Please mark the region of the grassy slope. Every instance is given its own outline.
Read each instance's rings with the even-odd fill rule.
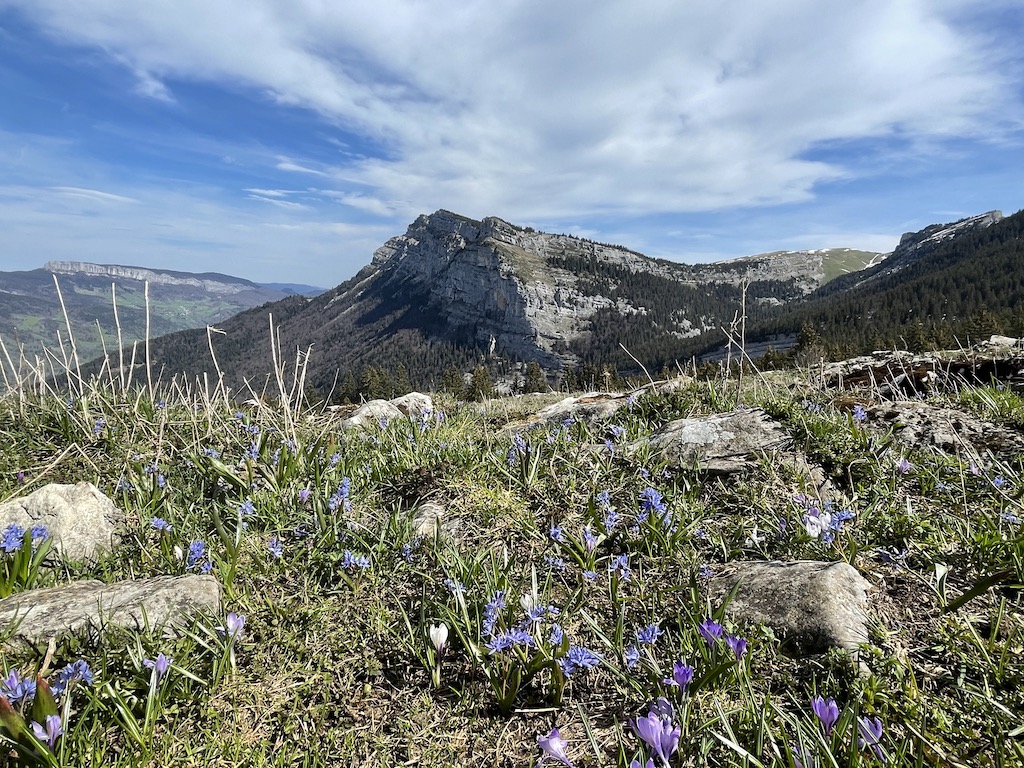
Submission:
[[[794,766],[793,746],[835,755],[839,765],[879,765],[871,752],[857,748],[855,715],[881,718],[884,748],[892,764],[1017,765],[1024,752],[1008,733],[1023,726],[1021,595],[1012,590],[986,594],[945,616],[935,586],[936,563],[947,565],[946,600],[986,574],[1008,568],[1021,581],[1024,543],[1010,515],[1021,515],[1021,466],[985,466],[978,476],[954,457],[906,452],[830,404],[834,395],[789,380],[741,398],[768,408],[847,493],[856,516],[830,545],[809,537],[802,527],[796,480],[768,461],[742,480],[710,482],[691,472],[667,473],[656,458],[587,451],[613,434],[577,424],[526,433],[528,452],[517,452],[504,426],[540,404],[519,399],[450,406],[447,418],[397,422],[364,434],[340,434],[334,417],[262,405],[241,410],[168,391],[154,398],[98,386],[76,396],[12,394],[0,401],[0,500],[51,482],[93,481],[127,512],[123,547],[101,563],[40,576],[40,585],[93,576],[105,580],[187,572],[174,550],[202,539],[230,610],[247,618],[233,651],[216,631],[224,616],[207,618],[175,641],[148,634],[108,632],[100,643],[71,639],[58,644],[51,669],[84,657],[96,673],[95,685],[75,688],[59,749],[68,765],[523,766],[540,757],[536,738],[559,726],[575,766],[626,766],[642,750],[627,721],[671,689],[660,682],[680,659],[696,666],[697,676],[675,717],[683,732],[672,765],[744,765],[735,743],[766,765]],[[842,652],[800,661],[786,657],[769,631],[759,627],[727,626],[750,643],[740,664],[722,643],[710,649],[695,628],[714,609],[691,592],[704,568],[731,560],[763,558],[849,560],[874,582],[878,620],[864,658],[872,674],[862,677]],[[641,399],[617,421],[627,439],[643,437],[671,418],[728,410],[737,396],[719,385],[697,384],[672,395]],[[497,628],[521,622],[520,596],[536,589],[539,603],[561,609],[535,626],[543,651],[484,652],[480,627],[497,590],[507,593]],[[550,664],[501,703],[505,679],[529,659],[565,654],[548,641],[555,620],[570,642],[599,654],[602,662],[561,680]],[[972,389],[956,403],[1019,429],[1024,427],[1024,401],[1006,392]],[[413,539],[410,510],[426,498],[446,504],[451,531],[435,540]],[[452,632],[437,689],[431,685],[427,628],[444,619]],[[837,699],[842,715],[831,739],[824,739],[808,705],[815,694]],[[652,487],[664,495],[671,526],[636,522],[641,492]],[[630,670],[622,653],[650,623],[664,632]],[[174,659],[168,675],[154,687],[142,660],[162,652]],[[5,652],[4,670],[34,671],[40,657]],[[608,530],[598,494],[606,489],[622,521]],[[632,578],[617,581],[608,568],[625,553]],[[600,538],[592,555],[581,541],[585,524]],[[461,602],[448,588],[446,578],[466,586]],[[254,510],[239,529],[239,510],[249,500]],[[149,525],[156,516],[173,525],[165,534]],[[552,541],[550,526],[561,526],[566,543]],[[895,469],[902,456],[913,462],[907,475]],[[283,548],[278,559],[267,546],[273,537]]]

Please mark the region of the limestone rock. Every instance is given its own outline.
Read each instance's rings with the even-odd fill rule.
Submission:
[[[393,399],[389,402],[405,415],[410,416],[417,417],[424,413],[430,412],[434,410],[433,402],[429,396],[418,392],[411,392],[400,397]]]
[[[902,443],[916,449],[930,446],[951,454],[967,447],[979,452],[990,451],[995,454],[1006,455],[1024,453],[1024,436],[1020,432],[985,421],[971,414],[955,409],[940,407],[927,402],[912,400],[905,400],[874,406],[867,410],[868,423],[881,422],[886,425],[892,425],[894,437]]]
[[[701,470],[725,474],[737,472],[754,467],[760,453],[778,451],[788,445],[791,439],[781,426],[760,409],[739,409],[731,412],[702,417],[681,419],[670,422],[648,438],[631,442],[624,449],[628,452],[638,450],[646,441],[655,449],[662,452],[669,463],[680,468],[688,468],[695,465]]]
[[[726,608],[727,617],[737,622],[767,625],[781,638],[786,646],[799,655],[824,652],[833,647],[855,651],[867,640],[867,593],[871,586],[854,567],[842,562],[796,561],[790,562],[769,561],[765,562],[733,562],[720,567],[710,581],[708,591],[713,602],[722,602],[738,582],[738,591]]]
[[[413,515],[412,524],[414,535],[432,539],[437,536],[441,529],[446,510],[442,505],[435,502],[426,502],[417,507]]]
[[[115,542],[115,528],[122,518],[111,500],[90,483],[81,482],[76,484],[49,484],[28,495],[0,505],[0,530],[14,523],[26,529],[36,525],[44,525],[52,536],[56,552],[65,560],[81,560],[92,559],[102,552],[111,550]]]
[[[383,420],[390,421],[404,417],[402,411],[388,400],[372,400],[361,405],[349,416],[341,422],[341,429],[364,427],[381,422]]]
[[[104,626],[173,631],[176,625],[183,625],[200,613],[217,614],[220,609],[220,586],[214,577],[205,575],[167,576],[108,584],[93,580],[80,581],[56,587],[25,591],[0,600],[0,632],[9,637],[8,643],[39,647],[51,639],[72,633],[93,632]]]
[[[569,397],[545,407],[534,416],[533,421],[552,424],[562,422],[570,418],[590,424],[608,420],[614,416],[620,409],[628,404],[628,396],[622,393],[608,392],[591,392],[575,397]]]

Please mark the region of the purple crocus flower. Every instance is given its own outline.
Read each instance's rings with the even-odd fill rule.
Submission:
[[[696,669],[693,666],[685,664],[681,661],[676,661],[673,666],[673,672],[672,677],[663,679],[664,684],[673,686],[685,690],[692,680]]]
[[[713,646],[717,640],[723,636],[724,630],[723,626],[711,619],[707,619],[698,626],[698,630],[709,646]]]
[[[746,639],[739,637],[728,635],[725,638],[727,643],[732,650],[737,661],[740,661],[746,653],[747,645]]]
[[[567,743],[560,735],[559,728],[553,728],[547,736],[538,736],[537,741],[543,753],[538,765],[548,758],[552,758],[571,768],[573,768],[572,763],[568,757],[566,751]]]
[[[827,736],[831,735],[832,730],[839,717],[839,710],[837,704],[833,698],[825,699],[819,695],[811,701],[812,710],[819,720]]]
[[[300,504],[305,505],[307,502],[311,494],[311,489],[307,488],[303,488],[298,491],[298,500]]]
[[[885,758],[880,744],[883,728],[882,721],[878,718],[858,717],[858,723],[860,736],[858,740],[858,744],[862,749],[866,747],[870,748],[878,758],[884,762]]]
[[[50,715],[45,718],[45,727],[37,722],[33,721],[31,725],[33,733],[40,742],[45,741],[51,750],[54,748],[57,740],[63,733],[61,719],[59,715]]]
[[[681,733],[681,726],[673,724],[674,710],[670,702],[662,698],[652,705],[646,717],[637,717],[631,724],[637,736],[647,744],[664,765],[668,766],[670,757],[677,750]]]
[[[145,659],[143,663],[145,667],[151,669],[155,674],[156,680],[159,681],[166,673],[173,659],[160,652],[155,659]]]
[[[652,759],[648,759],[645,764],[641,765],[641,763],[635,759],[631,761],[629,768],[655,768],[655,765]]]

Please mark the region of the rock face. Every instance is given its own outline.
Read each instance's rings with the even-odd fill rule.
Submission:
[[[21,498],[0,505],[0,529],[15,524],[26,529],[36,525],[44,525],[53,539],[56,552],[65,560],[82,560],[95,558],[99,553],[111,550],[115,542],[115,528],[121,518],[111,500],[90,483],[82,482],[74,485],[51,484]]]
[[[531,421],[550,424],[563,422],[569,418],[591,424],[607,420],[613,417],[620,409],[628,404],[628,396],[622,393],[602,392],[590,392],[577,397],[569,397],[545,407],[536,413]]]
[[[771,628],[791,651],[799,655],[821,653],[833,647],[856,651],[861,644],[868,642],[867,623],[867,593],[871,586],[852,566],[841,562],[796,561],[788,562],[732,562],[720,567],[707,588],[713,602],[720,602],[739,584],[736,594],[727,606],[726,615],[736,622],[762,624]]]
[[[8,643],[35,646],[45,645],[50,639],[73,633],[94,631],[108,625],[129,628],[173,631],[175,625],[186,624],[199,613],[215,615],[220,611],[220,586],[213,576],[188,575],[177,577],[167,576],[108,584],[91,580],[50,588],[31,590],[13,595],[0,601],[0,627],[12,635]]]
[[[874,406],[866,410],[869,423],[878,422],[892,425],[894,437],[910,448],[919,449],[930,447],[952,454],[968,446],[981,454],[988,451],[998,455],[1024,454],[1024,436],[1019,432],[984,421],[966,412],[938,406],[923,401],[898,401]]]
[[[705,417],[681,419],[670,422],[646,439],[635,441],[624,447],[627,452],[638,450],[648,442],[655,449],[661,452],[669,463],[679,468],[696,467],[701,470],[716,473],[731,473],[746,470],[756,465],[760,454],[781,450],[789,444],[790,438],[781,426],[760,409],[744,409]]]

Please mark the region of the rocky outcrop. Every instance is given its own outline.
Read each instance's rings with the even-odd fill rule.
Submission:
[[[233,294],[257,290],[261,287],[249,281],[223,275],[207,274],[172,273],[163,271],[156,271],[139,267],[112,265],[102,265],[85,262],[69,261],[49,261],[43,266],[46,271],[61,274],[79,274],[145,282],[155,285],[182,286],[197,288],[208,293],[223,294]]]
[[[63,586],[25,591],[0,600],[0,629],[7,638],[7,645],[41,647],[51,639],[70,634],[97,632],[107,625],[139,630],[143,629],[172,631],[177,627],[185,626],[199,614],[216,615],[220,609],[220,586],[213,576],[187,575],[178,577],[166,576],[107,584],[92,580],[74,582]]]
[[[627,444],[623,450],[628,453],[643,449],[647,445],[660,452],[669,464],[681,469],[696,468],[702,471],[725,474],[743,471],[756,465],[762,454],[778,451],[788,446],[791,440],[787,432],[761,409],[742,409],[722,414],[676,420],[668,423],[649,437]]]
[[[115,528],[120,521],[120,514],[111,500],[90,483],[82,482],[75,484],[50,484],[28,495],[0,505],[0,530],[13,524],[25,529],[40,525],[46,528],[53,540],[56,551],[64,560],[85,560],[95,558],[98,554],[111,550],[115,543]]]

